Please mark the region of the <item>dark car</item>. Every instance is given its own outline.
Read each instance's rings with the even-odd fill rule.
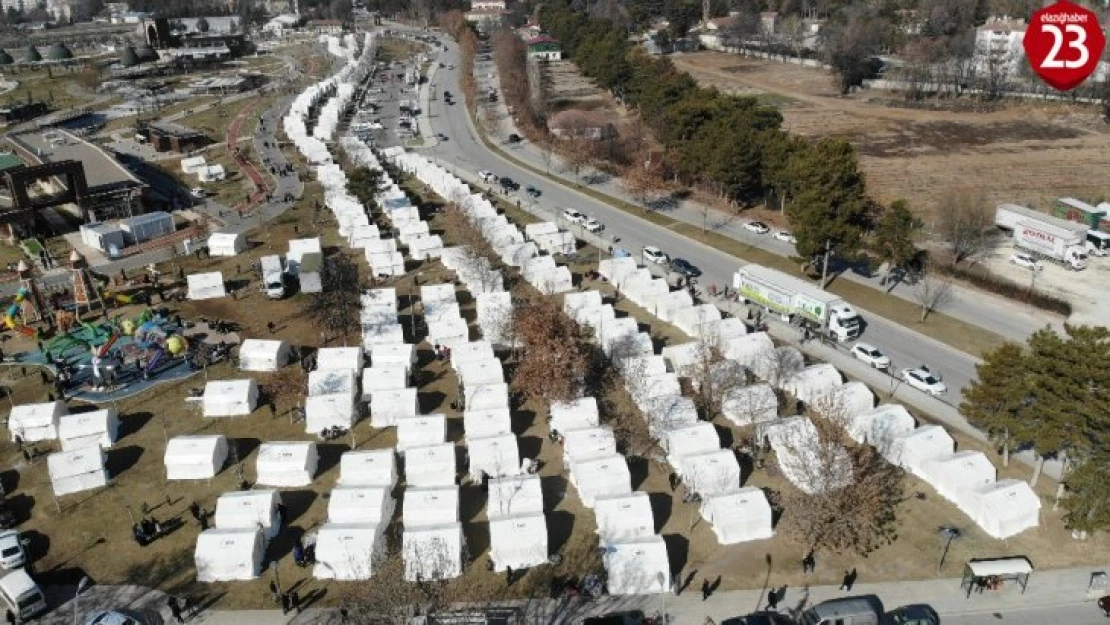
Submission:
[[[9,506],[6,500],[0,498],[0,529],[4,529],[4,530],[13,528],[19,523],[13,510]]]
[[[523,140],[521,136],[515,133],[508,135],[508,143],[519,143]]]
[[[504,177],[499,180],[501,186],[504,190],[515,191],[520,189],[520,184],[507,177]]]
[[[671,268],[675,271],[687,277],[698,277],[702,274],[701,270],[694,266],[683,258],[676,258],[671,263]]]
[[[627,612],[611,613],[602,616],[592,617],[588,617],[581,621],[582,625],[639,625],[644,623],[644,614],[639,611],[631,611]]]
[[[525,190],[527,195],[533,198],[538,198],[542,192],[537,188],[531,185],[528,185]]]
[[[444,90],[443,95],[444,99],[450,99],[453,97],[450,91]]]
[[[939,625],[940,621],[939,616],[934,609],[926,605],[917,604],[900,607],[888,612],[885,616],[883,621],[884,625]]]
[[[797,625],[796,621],[787,615],[775,612],[767,611],[761,611],[746,616],[733,618],[722,621],[721,625]]]

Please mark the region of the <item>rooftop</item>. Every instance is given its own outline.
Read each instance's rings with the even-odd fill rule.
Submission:
[[[9,136],[9,141],[28,151],[43,163],[49,163],[75,159],[84,165],[86,180],[89,188],[93,191],[96,187],[119,186],[138,186],[144,184],[110,155],[97,147],[67,132],[55,129],[40,131],[35,131]]]
[[[147,123],[148,128],[164,135],[180,137],[191,137],[204,134],[194,129],[172,122],[152,121]]]
[[[536,37],[527,41],[527,45],[530,46],[546,44],[554,44],[558,45],[559,41],[551,36],[544,34]]]

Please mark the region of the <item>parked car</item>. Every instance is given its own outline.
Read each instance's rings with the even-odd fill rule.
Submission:
[[[516,191],[520,189],[520,184],[510,178],[504,177],[499,179],[499,183],[503,190],[510,191]]]
[[[488,183],[496,182],[498,178],[495,174],[487,170],[482,170],[477,173],[482,181]]]
[[[1010,257],[1009,261],[1010,263],[1032,271],[1040,271],[1042,268],[1041,264],[1030,254],[1022,253],[1013,253]]]
[[[17,530],[6,530],[0,533],[0,569],[9,570],[23,567],[27,562],[26,552],[24,547],[26,542]]]
[[[149,621],[145,620],[138,614],[127,611],[119,610],[110,610],[96,613],[86,620],[86,625],[146,625]]]
[[[190,189],[190,196],[196,199],[204,199],[207,195],[205,189],[198,187]]]
[[[0,529],[9,529],[14,527],[19,523],[14,512],[10,507],[5,499],[0,494]]]
[[[773,235],[775,239],[788,243],[792,244],[796,244],[796,238],[791,232],[787,231],[778,231]]]
[[[581,621],[582,625],[639,625],[645,622],[645,618],[643,613],[639,611],[630,611],[626,612],[619,612],[609,613],[601,616],[587,617]]]
[[[526,188],[526,194],[530,197],[535,198],[539,198],[542,193],[539,189],[529,184]]]
[[[605,228],[604,224],[595,219],[591,217],[587,217],[585,221],[582,225],[587,232],[597,233],[603,231]]]
[[[886,614],[883,623],[886,625],[939,625],[940,621],[939,616],[934,609],[926,605],[909,605],[896,608]]]
[[[857,359],[868,364],[873,368],[878,369],[887,369],[890,365],[890,359],[880,350],[876,347],[867,343],[860,342],[855,344],[851,350],[851,354]]]
[[[947,386],[924,365],[920,367],[911,369],[906,369],[902,371],[902,380],[910,386],[916,389],[934,396],[938,396],[947,392]]]
[[[676,258],[671,261],[671,269],[688,277],[696,277],[700,276],[702,272],[698,268],[682,258]]]
[[[563,211],[563,218],[570,223],[575,224],[583,224],[587,218],[584,214],[572,208],[568,208]]]
[[[743,227],[747,230],[759,234],[765,234],[769,231],[769,227],[765,224],[758,221],[746,222]]]
[[[642,255],[645,261],[660,265],[666,265],[670,262],[670,257],[660,249],[654,246],[645,246],[642,251]]]
[[[508,143],[519,143],[523,140],[521,136],[515,133],[513,133],[508,136]]]
[[[745,616],[728,619],[722,621],[721,625],[797,625],[797,621],[786,614],[770,611],[760,611]]]

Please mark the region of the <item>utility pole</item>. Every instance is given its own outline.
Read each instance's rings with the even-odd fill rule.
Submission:
[[[821,282],[820,288],[823,290],[826,288],[826,284],[829,258],[831,249],[831,239],[827,239],[826,242],[823,263]]]

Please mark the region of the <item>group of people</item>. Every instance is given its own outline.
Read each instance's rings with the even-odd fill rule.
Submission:
[[[299,615],[302,609],[302,606],[300,598],[297,592],[293,590],[286,592],[281,589],[276,582],[270,582],[270,588],[274,601],[281,606],[283,614],[287,614],[292,611],[296,611]]]
[[[451,357],[451,351],[450,347],[441,345],[437,343],[433,345],[434,347],[435,356],[437,360],[444,360],[449,361]]]
[[[302,539],[298,538],[293,548],[292,554],[294,561],[297,566],[302,568],[315,563],[315,543],[305,545]]]
[[[144,547],[148,545],[152,542],[166,533],[166,527],[153,516],[146,516],[141,520],[133,525],[133,535],[135,540],[139,546]]]

